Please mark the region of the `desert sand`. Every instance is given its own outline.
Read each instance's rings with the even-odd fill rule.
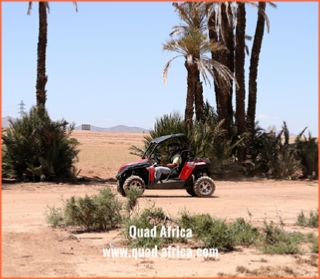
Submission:
[[[73,135],[81,142],[78,164],[79,175],[91,178],[91,182],[81,182],[77,184],[31,183],[2,183],[2,277],[171,277],[219,277],[223,276],[252,277],[318,277],[318,255],[310,253],[298,255],[266,255],[253,248],[238,247],[236,251],[227,253],[220,252],[218,258],[196,257],[140,257],[136,259],[131,257],[104,257],[102,249],[109,247],[124,248],[118,228],[105,232],[79,233],[70,228],[52,228],[46,222],[46,213],[49,206],[62,207],[62,200],[75,195],[96,194],[101,187],[107,186],[115,188],[115,176],[122,163],[137,159],[137,157],[129,154],[129,146],[134,145],[142,147],[143,134],[127,133],[96,133],[88,131],[74,131]],[[313,232],[318,236],[318,230],[295,225],[296,217],[302,210],[307,213],[318,208],[318,181],[295,181],[287,180],[281,181],[262,179],[216,180],[216,190],[211,198],[197,198],[189,196],[184,190],[147,190],[139,200],[140,210],[153,203],[158,207],[162,207],[168,216],[175,216],[184,209],[192,213],[208,213],[213,216],[231,221],[239,217],[249,220],[256,226],[261,226],[264,220],[283,226],[286,231]],[[119,195],[120,200],[126,199]]]

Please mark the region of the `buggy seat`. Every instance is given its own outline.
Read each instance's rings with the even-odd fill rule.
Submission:
[[[173,168],[169,174],[168,175],[166,179],[167,181],[169,178],[173,178],[178,177],[184,165],[187,161],[189,157],[189,150],[182,150],[180,153],[180,158],[181,160],[179,165]]]

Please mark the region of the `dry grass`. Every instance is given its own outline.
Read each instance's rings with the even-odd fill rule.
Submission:
[[[111,132],[99,133],[87,131],[74,131],[72,135],[73,137],[77,138],[80,143],[79,161],[76,165],[77,169],[81,170],[80,175],[87,176],[97,176],[105,179],[114,178],[119,168],[124,163],[139,159],[138,157],[130,154],[129,146],[135,145],[141,147],[143,146],[143,133],[113,133]]]

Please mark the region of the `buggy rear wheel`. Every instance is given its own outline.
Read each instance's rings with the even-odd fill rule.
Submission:
[[[123,185],[123,190],[126,196],[131,187],[135,187],[141,190],[141,195],[142,195],[145,189],[145,185],[144,181],[141,177],[137,176],[129,176],[125,181]]]
[[[207,176],[203,176],[196,180],[196,181],[193,188],[195,194],[199,197],[207,197],[211,196],[214,193],[215,189],[215,184],[212,178],[211,178]]]

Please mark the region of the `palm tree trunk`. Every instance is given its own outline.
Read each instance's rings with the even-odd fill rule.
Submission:
[[[38,39],[37,56],[38,54],[37,61],[37,70],[36,93],[36,104],[37,108],[41,107],[45,108],[46,96],[46,92],[45,87],[47,82],[46,69],[46,57],[47,35],[47,4],[44,2],[39,2],[39,32]]]
[[[227,137],[229,136],[229,132],[231,120],[233,112],[229,110],[232,109],[232,96],[230,87],[227,86],[225,81],[221,78],[214,80],[216,101],[217,107],[218,119],[219,121],[224,120],[222,128],[228,131]],[[209,36],[210,40],[215,42],[219,41],[223,44],[228,45],[228,34],[229,29],[228,22],[227,18],[225,14],[227,12],[224,4],[222,7],[222,21],[223,27],[219,29],[225,30],[223,35],[221,32],[218,37],[215,26],[216,26],[215,19],[215,12],[212,13],[208,23],[209,29]],[[211,53],[213,59],[228,67],[232,67],[230,60],[229,50],[224,51],[214,52]],[[213,71],[216,72],[216,70]]]
[[[228,67],[230,71],[230,72],[234,74],[235,69],[235,65],[234,61],[235,57],[235,51],[234,34],[233,29],[228,23],[227,35],[226,33],[227,40],[226,42],[228,50],[229,50],[228,57]],[[233,82],[230,87],[229,93],[228,108],[228,115],[230,115],[232,120],[233,113],[234,115],[233,104]],[[230,9],[230,7],[228,4],[228,9]]]
[[[235,60],[236,67],[236,77],[239,87],[236,88],[236,118],[237,134],[240,135],[245,132],[245,76],[244,72],[245,56],[245,38],[246,20],[246,16],[245,3],[238,2],[238,6],[237,15],[236,40],[236,62]],[[238,158],[239,162],[243,162],[245,158],[244,157],[244,149],[241,145],[238,148]]]
[[[213,11],[208,21],[208,26],[209,32],[208,30],[210,41],[216,42],[218,41],[218,37],[215,26],[216,25],[215,22],[216,13]],[[221,96],[221,91],[219,87],[219,85],[216,79],[214,79],[214,86],[216,105],[216,109],[219,116],[220,108],[220,104],[221,102],[219,97]],[[218,60],[217,59],[217,52],[213,52],[211,53],[212,59]]]
[[[187,132],[191,131],[193,122],[194,108],[194,100],[196,89],[197,81],[196,76],[197,68],[195,64],[193,65],[188,65],[185,61],[185,66],[187,70],[187,96],[186,100],[185,117],[185,126],[186,132]]]
[[[234,38],[233,29],[228,19],[228,15],[227,15],[230,11],[230,5],[228,4],[223,4],[222,7],[222,16],[223,32],[224,32],[223,36],[224,40],[223,41],[224,45],[226,45],[227,49],[228,50],[223,52],[224,57],[222,63],[227,66],[231,73],[234,73]],[[233,120],[233,113],[234,115],[232,102],[233,94],[233,87],[232,85],[228,87],[226,85],[226,91],[228,91],[227,98],[227,116],[228,114],[227,123],[228,133],[230,136],[232,132],[230,130]]]
[[[255,33],[250,62],[249,75],[249,91],[248,104],[246,124],[246,130],[250,133],[249,137],[249,141],[247,144],[249,148],[247,151],[248,154],[251,154],[251,148],[253,140],[254,135],[255,121],[256,112],[257,94],[257,81],[259,60],[264,32],[265,18],[263,15],[266,7],[266,2],[259,2],[258,17],[256,29]]]
[[[203,88],[202,83],[199,78],[195,85],[195,100],[194,98],[195,103],[195,107],[196,117],[197,121],[204,121],[204,107],[203,92]]]

